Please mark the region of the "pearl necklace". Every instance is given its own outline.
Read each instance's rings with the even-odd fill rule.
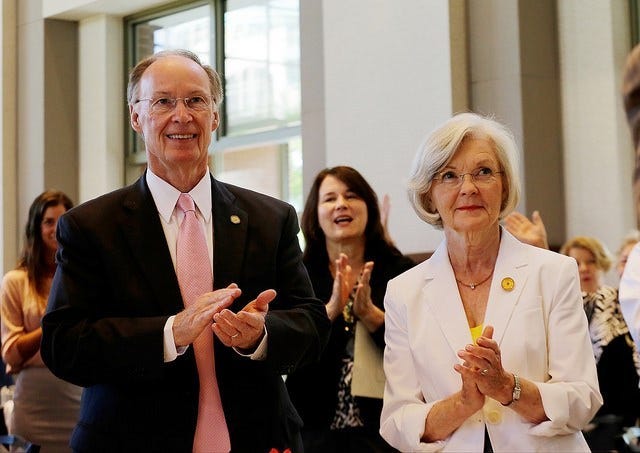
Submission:
[[[473,283],[469,284],[465,283],[460,280],[456,278],[456,281],[460,284],[466,287],[469,287],[471,290],[475,290],[476,287],[481,285],[487,281],[488,281],[491,276],[493,275],[493,270],[488,276],[481,281],[477,283]]]

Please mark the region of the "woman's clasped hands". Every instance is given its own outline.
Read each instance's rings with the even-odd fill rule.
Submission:
[[[374,264],[373,261],[366,262],[363,267],[361,272],[357,276],[350,264],[348,256],[341,252],[339,258],[334,261],[334,280],[331,297],[326,306],[327,314],[332,321],[336,319],[344,310],[348,303],[350,298],[352,298],[352,311],[355,316],[359,318],[365,318],[374,307],[371,298],[371,289],[369,283]]]
[[[341,253],[334,263],[334,279],[331,297],[326,306],[327,314],[331,321],[334,321],[343,310],[348,301],[351,290],[353,286],[352,269],[348,262],[348,258],[346,254]]]
[[[363,319],[369,316],[369,313],[373,310],[379,310],[373,303],[371,299],[371,288],[369,283],[374,264],[372,260],[365,263],[359,277],[353,301],[353,312],[358,319]]]
[[[464,350],[458,351],[458,356],[463,360],[463,364],[455,364],[454,369],[462,376],[462,387],[461,394],[463,401],[478,410],[484,405],[485,397],[489,397],[505,405],[512,403],[512,395],[514,379],[513,374],[505,371],[502,365],[500,349],[497,343],[493,338],[493,326],[486,326],[475,344],[467,344]]]

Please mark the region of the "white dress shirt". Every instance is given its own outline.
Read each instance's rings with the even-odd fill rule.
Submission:
[[[175,271],[176,265],[177,239],[180,224],[184,217],[184,212],[176,207],[177,202],[181,192],[177,189],[156,175],[148,168],[146,174],[146,181],[155,203],[163,229]],[[196,215],[204,230],[210,259],[211,269],[213,269],[213,228],[211,179],[208,170],[188,194],[193,198],[196,208]],[[166,321],[164,328],[164,362],[171,362],[187,350],[187,346],[176,348],[172,327],[175,318],[175,314]],[[263,360],[266,356],[266,349],[267,337],[265,329],[265,334],[257,349],[252,354],[245,354],[234,348],[239,354],[249,357],[254,360]]]

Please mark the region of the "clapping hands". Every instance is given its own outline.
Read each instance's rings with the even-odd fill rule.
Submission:
[[[475,344],[468,344],[464,350],[458,351],[458,355],[464,363],[454,365],[454,369],[461,374],[463,382],[462,391],[462,396],[470,404],[477,409],[481,408],[484,403],[484,397],[487,396],[503,404],[510,403],[513,384],[513,376],[504,370],[502,365],[500,348],[496,341],[492,339],[494,328],[490,326],[486,326]]]
[[[525,216],[515,211],[508,215],[504,220],[504,225],[507,230],[522,242],[543,248],[549,249],[546,229],[538,210],[532,212],[531,221]]]

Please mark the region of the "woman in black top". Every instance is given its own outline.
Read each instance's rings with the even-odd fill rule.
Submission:
[[[339,166],[321,171],[316,177],[307,200],[301,222],[306,241],[304,259],[317,297],[325,301],[327,313],[333,324],[330,339],[319,363],[303,368],[288,376],[287,384],[292,400],[304,420],[303,439],[306,453],[321,452],[371,452],[394,451],[378,434],[382,400],[377,398],[354,397],[351,392],[351,374],[354,356],[353,350],[356,321],[359,328],[366,328],[381,351],[384,347],[384,315],[383,302],[387,281],[415,265],[412,261],[401,254],[397,248],[386,239],[376,194],[360,173],[351,167]]]

